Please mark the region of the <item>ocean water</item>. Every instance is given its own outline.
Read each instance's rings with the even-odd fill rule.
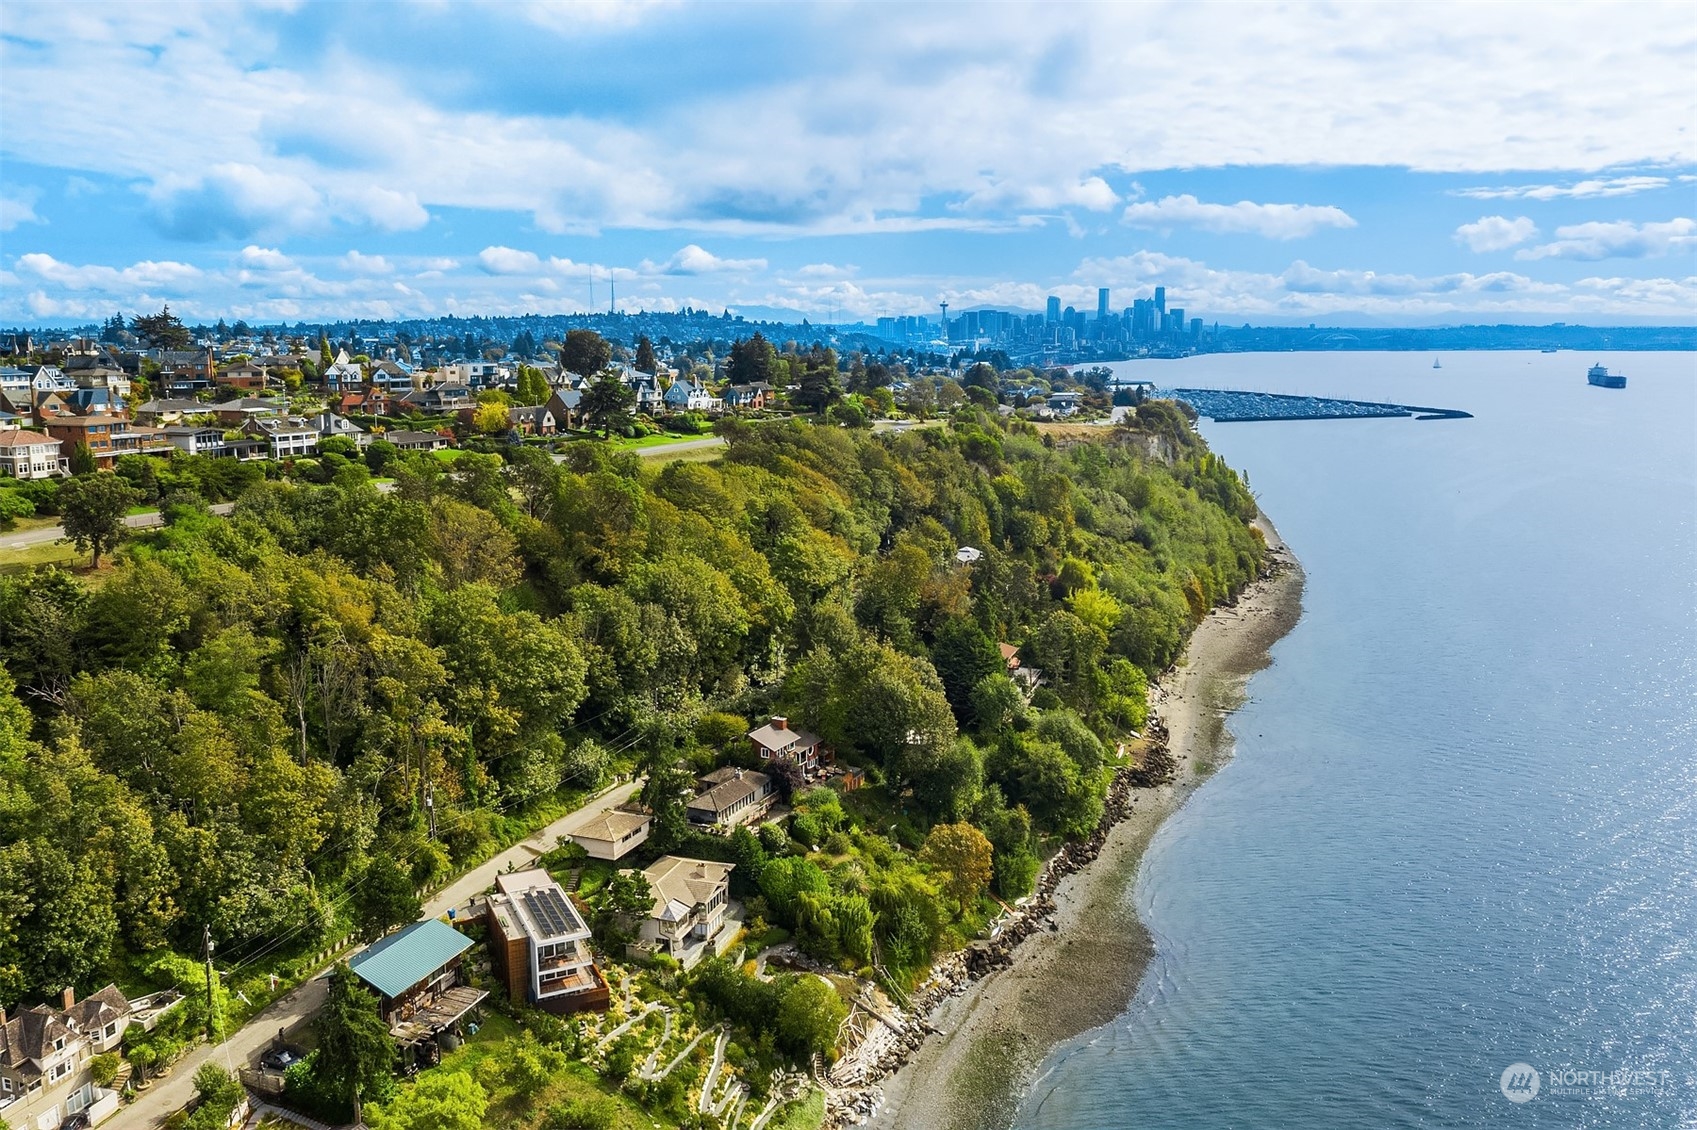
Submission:
[[[1249,702],[1231,720],[1236,754],[1157,835],[1128,894],[1156,938],[1158,952],[1125,1016],[1054,1050],[1019,1111],[1021,1130],[1123,1127],[1669,1127],[1697,1125],[1697,354],[1475,353],[1426,354],[1241,354],[1119,366],[1164,386],[1243,388],[1463,408],[1475,419],[1201,424],[1211,445],[1242,470],[1308,574],[1302,620],[1248,685]],[[1538,1094],[1520,1103],[1504,1095],[1503,1072],[1517,1063],[1537,1071]],[[1583,371],[1598,359],[1630,377],[1625,392],[1588,388]]]

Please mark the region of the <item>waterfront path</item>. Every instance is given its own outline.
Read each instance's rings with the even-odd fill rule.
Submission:
[[[186,1107],[194,1096],[193,1075],[203,1063],[212,1062],[233,1071],[250,1065],[282,1030],[291,1030],[314,1015],[325,1000],[328,970],[323,971],[270,1005],[218,1046],[200,1045],[175,1062],[169,1076],[158,1080],[104,1124],[119,1130],[144,1130],[162,1125],[171,1114]],[[587,820],[630,799],[641,783],[633,781],[614,785],[528,839],[459,877],[424,902],[424,917],[437,917],[493,885],[496,875],[508,869],[509,863],[518,869],[556,846],[556,841]]]

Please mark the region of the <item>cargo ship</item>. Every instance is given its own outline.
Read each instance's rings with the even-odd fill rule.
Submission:
[[[1588,383],[1593,386],[1614,389],[1625,389],[1627,381],[1624,375],[1610,373],[1606,367],[1600,364],[1595,364],[1588,371]]]

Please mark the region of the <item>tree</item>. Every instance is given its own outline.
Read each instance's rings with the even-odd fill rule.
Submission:
[[[971,617],[957,616],[946,621],[938,631],[931,652],[931,658],[950,704],[958,719],[967,720],[970,716],[970,695],[981,679],[1005,672],[1005,665],[995,644]]]
[[[77,477],[92,475],[97,471],[98,465],[91,448],[87,442],[79,440],[73,446],[67,462],[67,468],[70,474]]]
[[[568,332],[560,350],[560,364],[563,369],[584,377],[590,377],[600,373],[608,367],[612,356],[610,344],[596,332],[588,329],[573,329]]]
[[[488,1107],[488,1093],[470,1074],[458,1071],[448,1072],[436,1071],[422,1075],[415,1085],[400,1092],[393,1101],[371,1109],[370,1130],[483,1130]]]
[[[993,851],[990,841],[979,829],[970,824],[962,823],[934,825],[918,855],[922,862],[947,872],[944,890],[958,902],[962,913],[991,880]]]
[[[637,371],[651,374],[656,372],[658,368],[658,360],[650,340],[647,335],[640,335],[637,342],[634,366]]]
[[[131,322],[131,330],[154,348],[169,350],[187,350],[193,346],[193,336],[180,320],[170,312],[166,304],[158,314],[146,316],[136,315]]]
[[[750,339],[734,341],[726,367],[726,373],[732,385],[745,385],[757,383],[771,383],[773,379],[774,351],[769,341],[757,331]]]
[[[114,548],[128,531],[123,521],[129,509],[139,501],[139,494],[123,480],[115,475],[96,474],[85,478],[74,478],[62,483],[57,498],[66,537],[81,551],[91,552],[93,567],[98,568],[102,554]]]
[[[502,404],[497,402],[479,403],[473,412],[472,429],[480,434],[493,435],[507,431],[510,427],[510,418],[508,409]]]
[[[820,977],[803,973],[784,986],[776,1017],[777,1034],[781,1044],[799,1061],[805,1061],[815,1054],[829,1054],[834,1048],[838,1030],[848,1013],[847,1006],[831,985]]]
[[[381,937],[392,927],[417,920],[421,912],[421,905],[410,877],[393,858],[382,854],[373,856],[368,862],[359,885],[358,902],[359,927],[365,936],[373,939]]]
[[[601,426],[604,437],[609,436],[614,423],[622,425],[628,418],[630,408],[634,402],[635,393],[614,376],[604,376],[597,380],[584,394],[581,406],[584,414],[591,426]]]
[[[361,986],[345,960],[334,967],[329,977],[326,999],[314,1023],[319,1045],[314,1065],[320,1085],[353,1106],[356,1125],[360,1120],[362,1099],[389,1081],[397,1052],[377,1008],[378,1000]]]

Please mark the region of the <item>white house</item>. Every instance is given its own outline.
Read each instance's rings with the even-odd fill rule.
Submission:
[[[67,470],[60,440],[38,432],[18,429],[0,430],[0,475],[23,480],[49,478],[65,474]]]
[[[616,860],[623,857],[646,840],[652,825],[652,817],[646,814],[613,809],[588,819],[570,834],[571,839],[595,859]]]
[[[640,873],[648,880],[654,901],[648,915],[640,924],[639,937],[642,948],[668,954],[688,968],[705,956],[718,953],[735,935],[741,925],[729,915],[728,876],[736,865],[675,856],[664,856]]]
[[[93,1083],[89,1061],[118,1047],[131,1016],[130,1006],[117,987],[110,985],[82,1001],[76,1001],[73,990],[65,989],[60,1009],[43,1005],[23,1010],[10,1018],[0,1009],[0,1122],[20,1130],[57,1130],[64,1120],[82,1113],[90,1125],[99,1123],[117,1109],[118,1094]]]
[[[591,931],[559,884],[542,867],[496,876],[496,893],[488,899],[489,951],[492,969],[506,986],[510,999],[557,1015],[607,1007],[610,993],[594,962],[589,945]]]
[[[667,407],[675,411],[683,410],[713,412],[721,410],[723,406],[722,400],[715,396],[704,387],[686,379],[680,379],[667,388],[663,399]]]

